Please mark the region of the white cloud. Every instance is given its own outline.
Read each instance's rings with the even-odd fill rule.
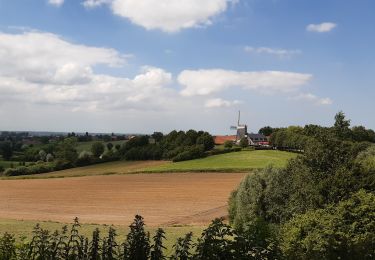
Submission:
[[[159,68],[149,67],[143,67],[141,73],[132,79],[95,73],[95,65],[102,64],[109,66],[120,66],[125,62],[124,57],[112,49],[93,47],[70,43],[53,34],[37,32],[27,32],[20,34],[10,34],[0,33],[0,99],[4,102],[11,100],[16,100],[29,103],[58,104],[69,107],[77,111],[95,107],[99,109],[110,110],[118,108],[137,109],[163,108],[172,102],[168,100],[172,95],[178,96],[176,91],[172,91],[167,87],[172,81],[172,75]],[[141,106],[144,101],[146,105]]]
[[[72,84],[73,73],[79,82],[91,72],[91,67],[100,64],[104,64],[110,66],[119,66],[125,62],[125,58],[113,49],[91,47],[83,45],[69,43],[58,36],[50,33],[34,32],[26,32],[19,34],[10,34],[0,33],[0,64],[0,76],[21,77],[25,80],[31,82],[39,82],[61,84]],[[63,78],[61,77],[69,77],[69,80]]]
[[[188,96],[207,95],[219,92],[234,87],[240,87],[244,89],[254,90],[265,93],[276,92],[287,92],[295,90],[299,88],[303,85],[309,82],[312,77],[310,74],[305,74],[290,72],[275,71],[241,72],[218,69],[213,69],[211,70],[188,70],[182,71],[178,77],[178,82],[185,88],[180,92],[184,96]]]
[[[104,4],[108,4],[112,2],[112,0],[84,0],[83,3],[84,7],[89,8],[94,8],[100,6]]]
[[[225,11],[230,3],[234,3],[238,0],[153,0],[113,0],[111,6],[112,10],[115,14],[128,19],[133,23],[141,26],[149,30],[154,29],[159,29],[166,32],[176,32],[182,29],[209,25],[213,22],[211,18]],[[86,1],[87,2],[98,2],[96,1]]]
[[[215,99],[210,99],[205,102],[205,107],[208,108],[215,108],[226,107],[230,107],[239,104],[243,102],[237,100],[231,101],[226,100],[219,98],[213,98]]]
[[[309,93],[303,93],[291,98],[289,98],[293,100],[306,101],[312,102],[317,105],[329,105],[333,104],[333,101],[329,98],[321,98],[313,94]]]
[[[48,0],[48,3],[55,6],[59,7],[60,6],[64,3],[64,0]]]
[[[289,58],[293,56],[301,53],[301,51],[299,50],[291,50],[275,48],[263,47],[255,47],[247,46],[244,48],[245,52],[259,54],[266,54],[278,56],[280,58]]]
[[[331,31],[332,30],[336,27],[337,27],[337,24],[329,22],[323,22],[325,23],[317,24],[309,24],[306,28],[307,31],[314,32],[322,33]]]

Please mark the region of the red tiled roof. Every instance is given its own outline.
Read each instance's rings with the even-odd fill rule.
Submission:
[[[236,140],[236,136],[234,135],[228,135],[226,136],[215,136],[214,138],[215,144],[220,145],[225,143],[225,141],[234,141]]]

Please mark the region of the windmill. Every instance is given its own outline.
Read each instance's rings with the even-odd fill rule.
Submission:
[[[238,119],[237,126],[231,126],[230,128],[231,130],[235,130],[237,131],[236,138],[236,142],[237,142],[243,138],[243,137],[247,137],[247,125],[245,124],[240,124],[240,118],[241,114],[239,110],[238,115]]]

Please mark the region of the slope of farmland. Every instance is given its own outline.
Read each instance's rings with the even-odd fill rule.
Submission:
[[[142,174],[99,176],[72,178],[24,180],[0,180],[0,218],[4,219],[53,221],[68,222],[77,216],[85,223],[113,224],[128,225],[132,220],[135,214],[142,214],[150,226],[181,224],[191,224],[198,225],[207,224],[212,218],[225,216],[227,201],[231,191],[237,186],[245,173],[180,173],[176,174]]]
[[[248,171],[254,169],[264,168],[268,165],[272,165],[276,167],[284,167],[289,159],[296,157],[295,153],[273,150],[256,150],[254,151],[247,151],[235,152],[211,156],[205,158],[186,161],[166,164],[161,165],[144,169],[145,172],[183,172],[192,171],[190,172],[199,171],[216,171],[225,172],[231,171],[235,172],[242,171]]]

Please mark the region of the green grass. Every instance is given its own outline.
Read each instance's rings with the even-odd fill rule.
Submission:
[[[135,173],[146,169],[164,164],[168,164],[170,162],[162,161],[113,161],[115,162],[110,162],[81,167],[74,168],[58,171],[47,173],[9,177],[0,177],[0,179],[38,179],[55,178],[76,177],[117,174],[122,174]]]
[[[52,232],[56,230],[60,230],[65,225],[71,226],[71,224],[62,223],[46,221],[47,222],[39,221],[40,222],[32,221],[26,221],[14,220],[0,219],[0,236],[6,232],[15,235],[16,240],[22,237],[26,237],[29,241],[32,235],[32,231],[34,226],[39,223],[43,229],[46,229]],[[173,250],[172,247],[178,238],[183,236],[190,231],[193,232],[194,238],[197,239],[205,227],[199,226],[170,226],[168,227],[162,227],[166,233],[167,240],[165,241],[166,251],[165,251],[169,256]],[[80,233],[90,238],[91,239],[92,232],[97,228],[101,231],[100,235],[102,238],[108,234],[109,225],[86,224],[82,224],[80,229]],[[119,242],[123,242],[129,230],[128,226],[113,226],[116,230],[118,235],[117,240]],[[154,235],[157,228],[153,227],[147,227],[147,218],[146,221],[146,230],[150,232],[150,238]]]
[[[198,159],[189,161],[170,163],[163,165],[148,168],[144,169],[144,172],[179,172],[202,171],[245,171],[255,169],[263,168],[271,164],[276,167],[282,167],[286,165],[288,159],[296,157],[296,154],[287,152],[272,150],[259,150],[255,151],[247,151],[235,152],[207,157],[202,159]]]

